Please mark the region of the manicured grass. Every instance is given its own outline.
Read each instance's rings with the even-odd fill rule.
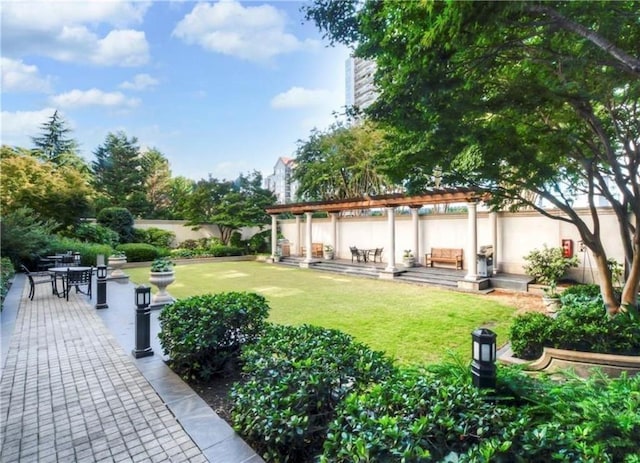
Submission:
[[[516,309],[482,296],[397,282],[346,276],[311,270],[293,268],[257,262],[221,262],[215,263],[180,265],[175,267],[176,280],[167,290],[176,298],[183,298],[191,295],[232,291],[247,291],[260,293],[266,297],[271,308],[269,321],[289,325],[310,324],[342,330],[376,350],[382,350],[401,363],[432,363],[443,359],[449,351],[456,351],[464,359],[469,358],[471,349],[471,331],[481,326],[490,327],[498,334],[498,344],[506,343],[508,330]],[[149,267],[125,269],[132,282],[148,284]]]

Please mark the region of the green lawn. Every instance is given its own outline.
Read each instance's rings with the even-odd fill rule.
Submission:
[[[266,297],[271,308],[270,321],[282,324],[310,324],[339,329],[350,334],[375,350],[382,350],[401,363],[432,363],[443,359],[449,350],[459,352],[463,358],[470,358],[471,342],[470,332],[481,326],[489,327],[497,333],[499,346],[507,341],[507,332],[516,309],[483,296],[403,283],[354,277],[256,262],[222,262],[214,263],[179,265],[175,267],[176,280],[167,290],[176,298],[183,298],[191,295],[232,291],[247,291],[260,293]],[[125,269],[132,282],[148,284],[149,267]]]

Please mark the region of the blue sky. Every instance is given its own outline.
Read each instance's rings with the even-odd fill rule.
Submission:
[[[335,120],[333,113],[342,111],[345,103],[344,91],[346,48],[330,48],[311,22],[304,22],[300,8],[304,2],[226,0],[218,2],[162,1],[2,1],[0,5],[2,20],[2,95],[1,143],[31,148],[31,139],[57,108],[80,144],[80,154],[90,162],[109,132],[122,131],[137,138],[141,147],[157,147],[169,161],[173,176],[184,176],[196,180],[209,177],[231,179],[255,169],[268,176],[279,156],[293,156],[297,140],[307,138],[313,127],[324,129]]]

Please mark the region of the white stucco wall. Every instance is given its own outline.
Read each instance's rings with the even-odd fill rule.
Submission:
[[[534,212],[500,212],[497,221],[497,262],[501,272],[523,274],[524,256],[534,249],[545,246],[560,247],[562,239],[571,239],[574,243],[574,253],[580,260],[579,268],[569,270],[569,276],[579,281],[591,281],[598,276],[594,260],[589,251],[579,252],[579,234],[574,226],[563,221],[551,219]],[[350,259],[349,247],[368,248],[384,247],[383,262],[388,260],[388,229],[387,216],[338,217],[337,226],[336,258]],[[466,214],[449,215],[428,215],[419,217],[419,249],[417,260],[424,264],[424,255],[432,247],[444,247],[463,248],[466,254],[468,223]],[[600,209],[601,233],[608,256],[623,263],[624,253],[619,238],[617,219],[611,209]],[[395,261],[401,262],[403,250],[413,248],[412,220],[410,215],[396,215],[395,226]],[[312,219],[312,242],[331,243],[331,220],[324,219]],[[491,227],[488,212],[478,212],[477,229],[477,246],[491,244]],[[282,234],[290,241],[293,255],[298,248],[296,241],[297,232],[295,218],[278,222]],[[302,215],[300,235],[302,246],[306,241],[306,223]],[[588,214],[585,210],[581,214],[589,224]],[[468,268],[469,256],[465,255],[465,268]]]

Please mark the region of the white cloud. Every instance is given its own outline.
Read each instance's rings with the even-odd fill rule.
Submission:
[[[245,7],[235,0],[225,0],[213,4],[199,3],[179,22],[172,34],[189,44],[196,44],[207,50],[233,56],[250,61],[265,62],[278,55],[295,51],[308,47],[317,47],[319,42],[312,40],[300,41],[297,37],[285,31],[286,14],[270,5],[250,6]]]
[[[2,143],[4,144],[27,147],[32,145],[29,137],[35,135],[39,132],[41,125],[47,121],[53,114],[55,110],[54,108],[45,108],[38,111],[19,111],[11,112],[2,110],[0,119],[2,130]]]
[[[8,56],[18,56],[33,54],[50,57],[62,61],[85,62],[101,65],[135,66],[146,63],[149,58],[149,48],[144,32],[124,28],[129,25],[141,23],[150,2],[80,1],[61,2],[28,0],[21,2],[3,2],[3,55]],[[100,37],[96,31],[104,29],[104,24],[113,29]]]
[[[288,90],[275,96],[271,101],[271,107],[278,109],[311,107],[314,106],[320,106],[324,105],[331,95],[331,91],[320,89],[307,89],[299,87],[293,87]]]
[[[128,98],[120,92],[106,92],[96,89],[92,89],[84,91],[76,89],[68,92],[50,97],[50,101],[54,106],[68,108],[90,106],[101,106],[123,108],[132,108],[139,105],[140,100],[136,98]]]
[[[149,89],[158,85],[159,81],[147,74],[138,74],[134,76],[133,81],[126,81],[119,85],[119,88],[130,90],[140,91],[144,90]]]
[[[15,60],[3,57],[0,59],[1,77],[1,86],[3,92],[19,91],[41,93],[47,93],[51,91],[50,78],[48,77],[43,78],[39,74],[37,66],[25,64],[22,60]]]

